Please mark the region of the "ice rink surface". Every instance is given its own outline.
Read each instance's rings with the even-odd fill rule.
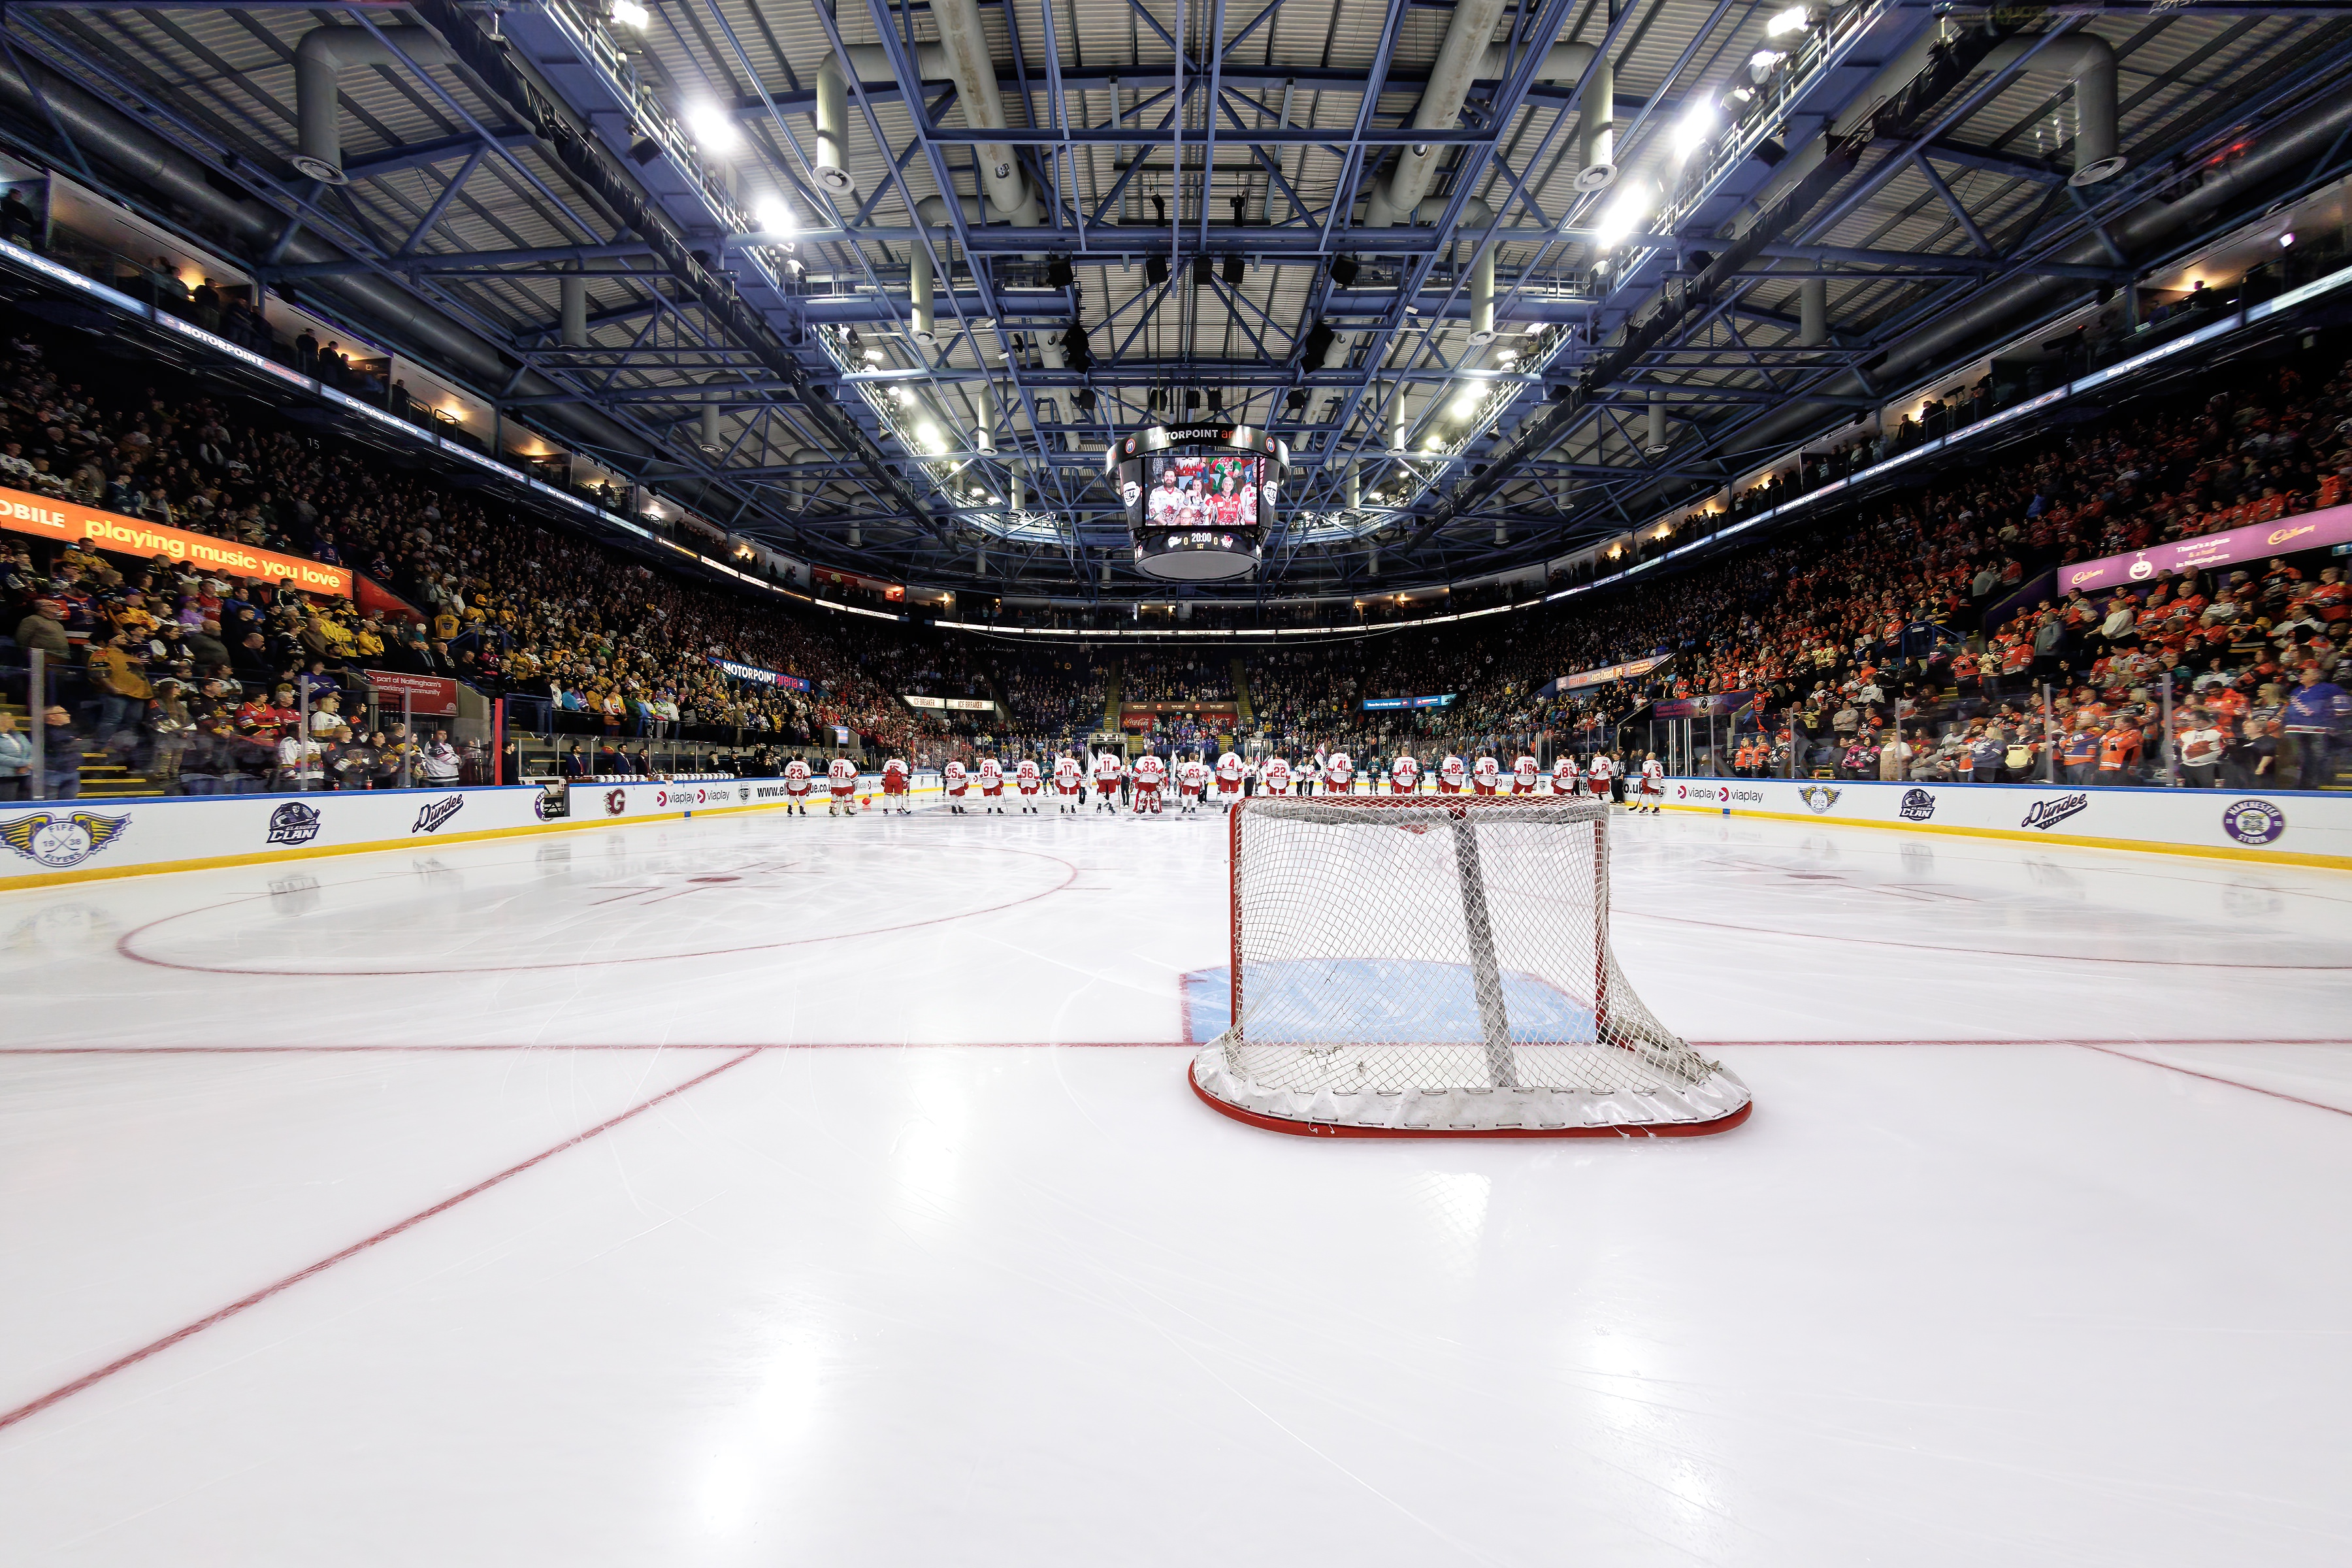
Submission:
[[[1257,1132],[1212,1114],[1185,1089],[1186,978],[1226,959],[1223,821],[898,817],[736,816],[0,895],[0,1563],[29,1564],[1475,1563],[2338,1564],[2352,1560],[2352,876],[1822,826],[1678,816],[1613,823],[1617,953],[1651,1008],[1745,1078],[1758,1110],[1736,1132],[1690,1141],[1331,1142]]]

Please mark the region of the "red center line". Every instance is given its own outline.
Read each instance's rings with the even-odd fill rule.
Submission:
[[[352,1258],[631,1120],[647,1110],[752,1058],[759,1051],[749,1050],[706,1070],[446,1199],[108,1363],[22,1405],[0,1415],[2,1431]]]
[[[2105,1045],[2089,1042],[2074,1042],[2088,1049],[2140,1064],[2238,1089],[2343,1116],[2352,1117],[2352,1110],[2322,1102],[2137,1055]],[[2130,1042],[2147,1045],[2163,1045],[2161,1041]]]

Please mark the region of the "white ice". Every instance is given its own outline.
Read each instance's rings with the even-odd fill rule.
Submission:
[[[1185,1091],[1181,977],[1225,961],[1223,822],[953,818],[740,816],[101,883],[0,897],[0,1564],[1477,1563],[2336,1564],[2352,1559],[2352,878],[2332,873],[1855,829],[1674,816],[1614,823],[1618,954],[1654,1012],[1736,1068],[1757,1096],[1747,1127],[1694,1142],[1339,1143],[1264,1134],[1217,1117]]]

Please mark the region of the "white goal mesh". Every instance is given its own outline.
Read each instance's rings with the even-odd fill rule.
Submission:
[[[1192,1062],[1193,1087],[1214,1107],[1261,1126],[1326,1134],[1668,1134],[1718,1131],[1745,1118],[1750,1099],[1744,1084],[1661,1026],[1622,977],[1608,946],[1607,805],[1593,799],[1465,796],[1256,798],[1232,818],[1232,1011],[1228,1028]]]

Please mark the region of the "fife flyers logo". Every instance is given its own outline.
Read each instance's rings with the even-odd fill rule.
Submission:
[[[1801,787],[1797,792],[1801,799],[1814,814],[1823,814],[1831,810],[1841,797],[1843,790],[1824,785],[1811,784]]]
[[[66,816],[39,812],[0,824],[0,840],[21,856],[50,869],[64,869],[78,865],[105,848],[128,827],[130,816],[110,817],[79,810]]]

